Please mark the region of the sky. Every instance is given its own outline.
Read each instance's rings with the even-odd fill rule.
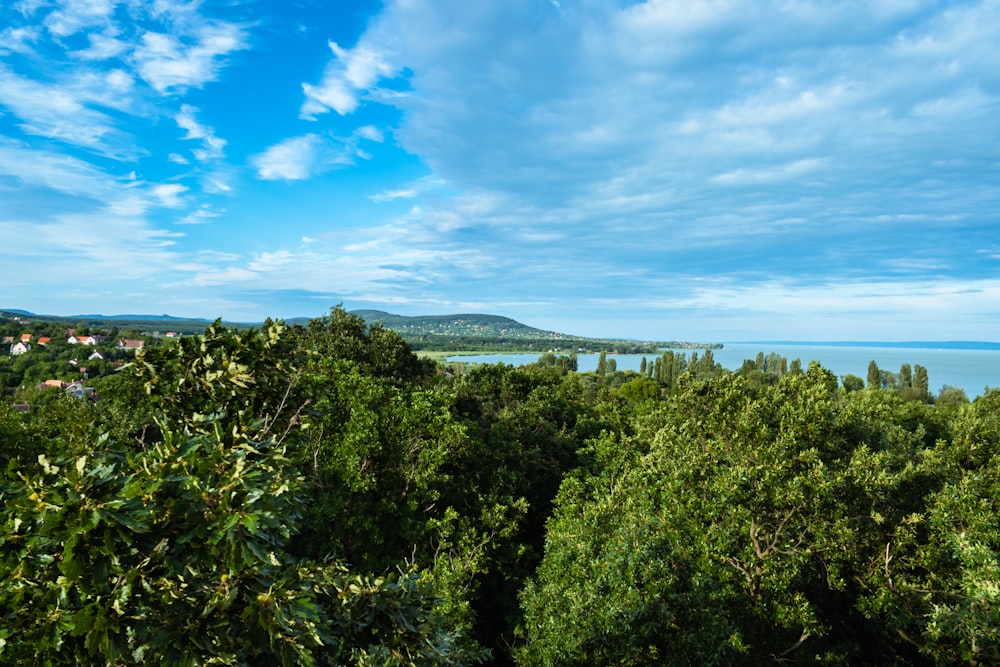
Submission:
[[[7,0],[0,5],[0,307],[46,314],[159,314],[239,321],[320,316],[336,305],[411,315],[478,313],[505,315],[535,327],[580,335],[661,340],[1000,340],[1000,1],[826,0]]]

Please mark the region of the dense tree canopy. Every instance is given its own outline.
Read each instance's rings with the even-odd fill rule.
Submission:
[[[537,364],[445,369],[417,358],[398,334],[337,309],[301,328],[268,321],[260,329],[236,331],[214,324],[202,335],[143,350],[120,372],[99,380],[96,404],[60,392],[38,394],[29,413],[0,404],[0,457],[7,473],[0,485],[0,662],[23,664],[579,664],[984,664],[1000,662],[1000,521],[1000,392],[990,391],[971,404],[959,390],[929,396],[926,370],[917,363],[890,374],[872,364],[867,382],[764,353],[730,374],[707,352],[652,357],[639,373],[618,370],[607,359],[597,373],[578,373],[574,356],[544,355]]]

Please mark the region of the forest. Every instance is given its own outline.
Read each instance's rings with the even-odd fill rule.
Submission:
[[[761,354],[730,373],[714,362],[711,353],[664,353],[635,372],[620,372],[610,362],[580,374],[569,357],[545,354],[535,365],[449,367],[419,358],[398,333],[340,309],[301,325],[269,320],[257,328],[236,330],[217,322],[198,335],[142,349],[120,370],[93,381],[99,400],[82,400],[57,389],[33,392],[27,412],[0,403],[0,523],[0,663],[23,665],[796,665],[977,665],[1000,664],[1000,391],[991,389],[970,402],[960,390],[931,395],[921,366],[840,379],[820,366]]]

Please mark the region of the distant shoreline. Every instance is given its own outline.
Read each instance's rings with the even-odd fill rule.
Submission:
[[[974,341],[902,341],[896,342],[874,341],[802,341],[780,340],[766,340],[762,341],[734,341],[726,344],[737,345],[781,345],[811,347],[861,347],[884,348],[913,349],[985,350],[1000,350],[1000,342]]]

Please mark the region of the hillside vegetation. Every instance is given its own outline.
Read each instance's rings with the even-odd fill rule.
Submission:
[[[375,310],[359,310],[350,312],[368,322],[396,331],[416,350],[455,351],[543,352],[547,351],[580,352],[654,353],[663,348],[713,349],[722,345],[679,341],[645,341],[592,338],[536,329],[506,317],[483,314],[464,314],[425,316],[403,316]],[[0,320],[11,320],[16,316],[30,321],[37,326],[130,330],[159,335],[168,330],[183,334],[203,333],[210,323],[206,320],[173,318],[169,316],[121,316],[111,317],[88,315],[69,317],[43,316],[21,311],[0,311]],[[241,329],[257,327],[261,324],[222,322],[227,327]],[[292,318],[285,322],[290,325],[300,325],[309,322],[307,318]]]

